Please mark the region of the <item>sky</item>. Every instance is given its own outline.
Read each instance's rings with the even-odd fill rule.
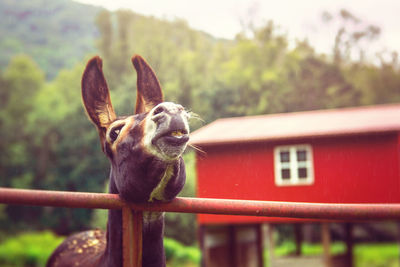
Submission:
[[[250,20],[256,25],[261,25],[271,20],[280,27],[281,31],[287,34],[290,40],[303,39],[308,39],[312,46],[322,53],[329,53],[332,49],[336,32],[339,26],[339,20],[334,20],[327,24],[322,21],[322,13],[326,11],[334,15],[342,9],[346,9],[362,21],[360,25],[356,26],[373,24],[381,28],[381,34],[379,40],[375,41],[373,45],[365,48],[375,52],[384,50],[400,52],[400,0],[394,0],[278,0],[272,1],[250,0],[122,0],[75,0],[79,2],[101,6],[111,10],[115,10],[121,8],[130,9],[136,13],[169,19],[177,18],[186,20],[192,28],[204,31],[216,37],[232,39],[242,29],[241,22]]]

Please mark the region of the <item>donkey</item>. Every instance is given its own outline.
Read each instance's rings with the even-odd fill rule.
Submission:
[[[96,126],[100,139],[102,149],[108,158],[111,164],[109,187],[109,192],[119,194],[120,198],[128,202],[137,203],[172,200],[182,189],[186,178],[184,162],[182,156],[189,139],[188,112],[180,105],[169,102],[163,102],[163,96],[160,84],[153,70],[142,57],[136,55],[131,58],[137,73],[137,95],[135,115],[122,117],[117,117],[111,103],[108,87],[102,71],[102,60],[98,57],[92,58],[88,63],[82,77],[82,95],[84,104],[88,117]],[[78,266],[97,266],[118,267],[122,266],[122,210],[109,210],[108,215],[107,231],[94,230],[78,233],[67,238],[53,253],[47,263],[47,267]],[[145,212],[143,216],[143,240],[142,263],[143,267],[160,267],[165,266],[165,254],[163,244],[164,214],[160,212]]]

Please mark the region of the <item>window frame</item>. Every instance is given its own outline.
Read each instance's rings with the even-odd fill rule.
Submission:
[[[296,144],[294,145],[288,145],[276,146],[274,149],[274,170],[275,184],[278,186],[291,186],[306,185],[310,185],[314,184],[314,170],[313,157],[312,146],[308,144]],[[298,161],[297,154],[299,150],[306,150],[306,161]],[[289,152],[289,162],[281,162],[281,152]],[[299,168],[306,168],[307,177],[303,178],[299,178]],[[290,178],[282,178],[282,170],[290,170]]]

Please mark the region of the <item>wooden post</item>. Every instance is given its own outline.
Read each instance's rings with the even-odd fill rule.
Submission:
[[[200,265],[201,267],[205,267],[206,265],[206,259],[208,258],[207,253],[207,249],[205,245],[206,226],[202,225],[199,225],[198,228],[198,236],[199,244],[201,252],[201,261]]]
[[[268,255],[268,266],[274,266],[274,263],[273,263],[275,255],[274,253],[275,247],[274,239],[273,236],[274,228],[273,224],[269,223],[268,225],[267,232],[267,237]]]
[[[399,250],[399,258],[398,260],[400,265],[400,221],[397,221],[397,239]]]
[[[295,239],[296,249],[295,254],[296,256],[300,256],[301,254],[302,236],[302,224],[298,223],[294,224],[294,231]]]
[[[123,242],[123,267],[142,267],[142,235],[143,215],[143,211],[134,211],[127,205],[122,208],[123,222],[122,228]]]
[[[264,267],[264,239],[263,224],[260,223],[255,226],[256,227],[257,237],[257,247],[258,263],[258,267]]]
[[[351,223],[345,223],[346,246],[347,248],[346,256],[347,266],[352,267],[353,265],[353,237],[352,233],[353,229],[353,224]]]
[[[229,266],[236,267],[239,265],[238,260],[237,245],[236,229],[235,225],[229,225],[228,228],[228,245],[230,253],[231,256],[229,260],[230,264]]]
[[[321,233],[323,248],[323,255],[325,267],[331,267],[333,266],[331,257],[330,252],[331,240],[330,236],[329,223],[322,223],[321,226]]]

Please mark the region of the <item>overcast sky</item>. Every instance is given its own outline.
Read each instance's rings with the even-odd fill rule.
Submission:
[[[344,8],[348,10],[366,24],[372,24],[380,27],[382,31],[379,41],[368,49],[381,50],[385,49],[400,51],[400,0],[279,0],[273,1],[247,0],[121,0],[77,0],[80,2],[102,6],[112,10],[127,8],[144,15],[151,15],[161,18],[180,18],[186,20],[192,28],[205,31],[216,37],[233,38],[241,29],[240,20],[250,17],[258,24],[271,20],[281,27],[282,31],[286,32],[291,40],[307,38],[314,47],[320,52],[329,52],[333,44],[335,35],[338,25],[333,23],[327,25],[322,22],[321,15],[325,10],[336,15],[340,9]]]

